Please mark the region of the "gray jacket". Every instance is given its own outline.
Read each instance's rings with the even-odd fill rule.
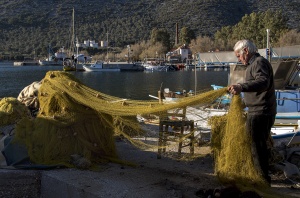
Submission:
[[[245,83],[241,83],[242,88],[242,92],[244,92],[244,102],[248,109],[248,114],[260,114],[275,115],[277,112],[277,106],[274,86],[273,71],[272,67],[268,60],[256,53],[250,60],[247,66],[246,70]]]

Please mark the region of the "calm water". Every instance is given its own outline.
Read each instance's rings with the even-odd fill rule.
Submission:
[[[227,86],[229,70],[227,70],[220,70],[216,71],[212,70],[207,71],[201,70],[194,71],[190,70],[186,71],[164,72],[70,72],[73,74],[82,82],[88,86],[94,89],[104,93],[118,97],[139,100],[150,100],[149,94],[157,96],[157,91],[162,87],[161,89],[168,88],[172,91],[195,90],[195,73],[196,75],[196,84],[197,90],[212,90],[211,84],[223,86]],[[47,71],[54,70],[58,70],[62,71],[62,67],[56,66],[15,66],[11,63],[2,63],[0,65],[0,98],[7,97],[17,97],[23,88],[35,81],[39,81],[44,78]]]

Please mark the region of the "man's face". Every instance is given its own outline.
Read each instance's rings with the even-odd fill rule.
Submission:
[[[238,59],[238,62],[240,62],[245,65],[247,65],[249,60],[250,60],[250,58],[247,48],[244,48],[241,53],[241,51],[235,51],[235,54]]]

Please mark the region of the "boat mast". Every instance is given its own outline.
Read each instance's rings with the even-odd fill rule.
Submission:
[[[70,53],[71,56],[74,55],[75,49],[75,19],[74,21],[75,17],[74,9],[73,7],[72,18],[72,29],[71,42],[70,51],[71,55]]]
[[[52,60],[51,59],[51,53],[50,55],[51,51],[50,53],[51,45],[49,42],[48,49],[48,61]]]
[[[75,57],[75,52],[76,54],[75,49],[76,51],[75,46],[75,41],[76,43],[75,38],[75,11],[73,6],[72,19],[72,31],[71,46],[71,54],[72,52],[71,56],[74,57],[74,60],[72,60],[72,63],[75,68],[75,72],[77,69],[77,62],[76,64],[75,59],[78,57]]]

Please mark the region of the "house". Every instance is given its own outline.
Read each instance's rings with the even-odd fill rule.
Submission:
[[[166,56],[167,61],[171,63],[185,63],[187,59],[191,59],[192,57],[192,53],[190,49],[187,45],[183,44],[185,45],[183,45],[172,51],[167,53]]]

